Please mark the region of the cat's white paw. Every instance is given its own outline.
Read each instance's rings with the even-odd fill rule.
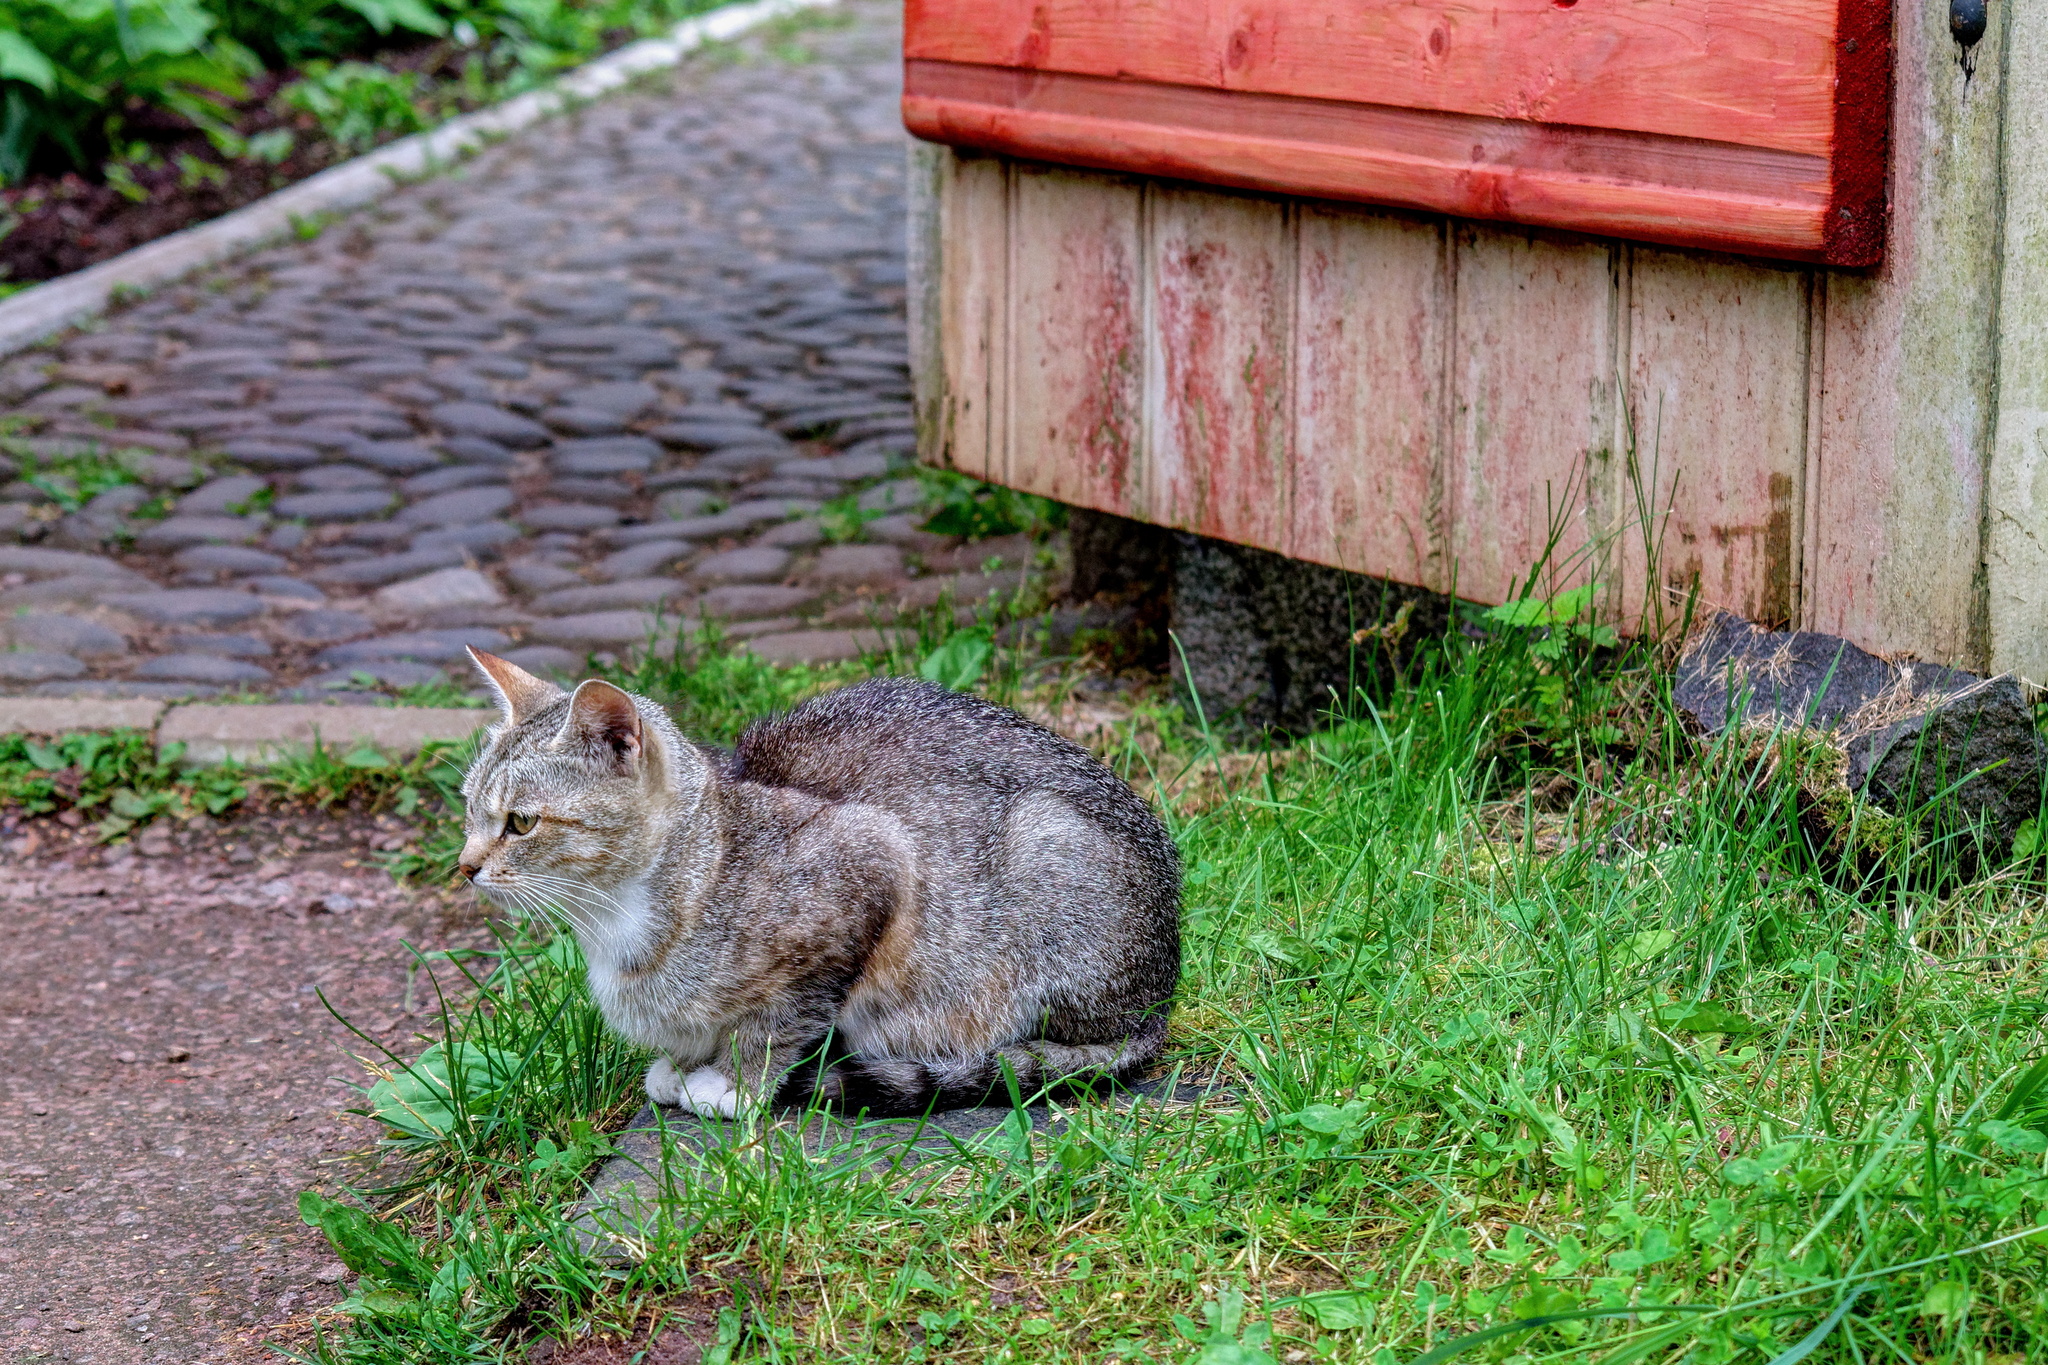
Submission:
[[[680,1080],[678,1103],[704,1117],[736,1117],[740,1109],[740,1096],[730,1080],[713,1067],[705,1065]]]
[[[669,1058],[665,1056],[659,1058],[650,1066],[645,1079],[645,1089],[650,1102],[659,1105],[675,1105],[683,1102],[685,1082]]]

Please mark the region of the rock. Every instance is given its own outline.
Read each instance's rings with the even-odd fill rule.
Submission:
[[[885,644],[880,634],[874,631],[834,630],[803,630],[760,636],[743,643],[743,649],[768,662],[782,665],[826,663],[858,660],[867,654],[881,652]]]
[[[908,514],[892,514],[867,522],[862,529],[868,540],[895,545],[920,554],[931,554],[955,545],[955,538],[923,530],[921,526],[921,517]]]
[[[490,579],[476,570],[465,568],[448,568],[413,579],[391,584],[375,593],[375,601],[385,608],[415,614],[457,606],[490,605],[504,601],[504,595]]]
[[[601,578],[613,580],[645,576],[691,553],[694,547],[682,540],[657,540],[618,551],[597,562],[591,569]]]
[[[191,572],[221,572],[243,574],[276,574],[288,568],[288,561],[282,557],[251,548],[227,545],[201,545],[186,548],[175,555],[172,562],[179,568]]]
[[[398,519],[411,524],[426,526],[452,526],[487,521],[511,507],[515,497],[509,488],[497,486],[459,489],[427,498],[404,509]]]
[[[903,553],[898,547],[891,545],[850,544],[827,547],[820,551],[815,565],[808,575],[811,582],[834,588],[884,587],[899,583],[904,577]]]
[[[236,462],[257,470],[276,471],[305,468],[317,464],[321,458],[318,452],[308,444],[261,438],[238,438],[226,442],[222,447],[225,454]]]
[[[461,565],[465,557],[460,547],[447,546],[380,556],[325,566],[309,574],[315,583],[337,586],[374,587],[435,569]]]
[[[133,678],[148,681],[184,681],[224,685],[253,683],[266,684],[272,680],[269,672],[259,666],[238,660],[205,653],[174,653],[145,660],[132,671]]]
[[[477,437],[448,437],[439,442],[440,448],[463,464],[502,467],[514,463],[517,457],[504,444]]]
[[[1356,629],[1392,619],[1402,604],[1414,600],[1407,641],[1441,638],[1446,622],[1446,599],[1420,590],[1221,541],[1163,532],[1116,519],[1132,546],[1147,545],[1171,555],[1171,628],[1180,641],[1170,660],[1179,696],[1195,691],[1209,721],[1225,734],[1259,733],[1269,729],[1303,735],[1325,722],[1334,695],[1348,701],[1361,661],[1351,639]]]
[[[441,669],[428,664],[397,660],[366,660],[345,669],[334,670],[308,679],[296,692],[303,696],[316,696],[326,693],[389,687],[414,686],[448,681],[448,674]]]
[[[924,486],[914,478],[901,478],[875,485],[862,492],[857,499],[857,506],[862,510],[888,510],[914,512],[924,504]]]
[[[369,634],[375,630],[375,623],[369,618],[356,613],[330,609],[314,609],[285,615],[275,625],[276,632],[285,639],[301,644],[316,645],[336,643]]]
[[[658,442],[681,448],[712,450],[734,446],[777,442],[778,437],[758,423],[737,414],[728,420],[683,418],[654,427],[649,433]]]
[[[655,510],[659,516],[672,520],[678,520],[700,514],[713,499],[709,491],[693,488],[677,488],[662,492],[655,500]]]
[[[410,546],[417,550],[456,548],[466,550],[480,558],[493,558],[500,548],[523,538],[523,532],[504,521],[488,521],[472,525],[444,527],[421,532],[411,537]]]
[[[164,589],[151,592],[113,594],[101,599],[105,604],[158,624],[169,625],[228,625],[260,615],[264,609],[261,600],[250,593],[226,589],[201,589]]]
[[[382,440],[362,443],[352,448],[349,458],[393,474],[414,474],[434,467],[442,463],[440,456],[416,442],[408,440]]]
[[[375,660],[400,659],[429,662],[459,662],[467,659],[465,645],[496,653],[512,643],[502,632],[488,628],[466,628],[403,633],[329,647],[315,657],[322,664],[351,665]]]
[[[786,447],[749,447],[720,450],[702,461],[701,468],[733,480],[755,478],[768,473],[789,455]]]
[[[245,543],[258,539],[264,528],[260,519],[218,515],[174,515],[144,527],[135,536],[135,545],[143,550],[166,551],[204,543]]]
[[[596,409],[566,406],[548,409],[541,414],[541,420],[553,430],[577,437],[596,437],[620,433],[625,430],[624,420],[616,414]]]
[[[505,483],[507,476],[503,470],[472,465],[456,465],[437,469],[405,479],[401,487],[408,497],[418,498],[466,487]]]
[[[153,590],[154,585],[140,575],[130,575],[123,578],[111,579],[94,576],[70,576],[33,582],[0,592],[0,611],[12,611],[24,608],[94,605],[113,593]]]
[[[564,391],[559,397],[563,403],[574,407],[595,409],[629,420],[640,415],[660,401],[660,391],[647,383],[635,381],[625,381],[579,385]]]
[[[514,561],[504,567],[503,572],[508,581],[520,592],[528,594],[544,593],[581,584],[585,581],[574,571],[559,564],[537,559]]]
[[[277,499],[273,505],[274,514],[281,517],[318,522],[351,521],[380,515],[397,502],[396,495],[385,489],[362,489],[353,491],[321,492],[291,495]]]
[[[1822,736],[1846,758],[1842,783],[1889,813],[1923,818],[1936,829],[1953,831],[1981,825],[2000,860],[2021,823],[2037,815],[2048,751],[2015,678],[1987,678],[1937,665],[1885,661],[1839,638],[1815,632],[1771,632],[1724,613],[1702,624],[1687,643],[1674,681],[1673,704],[1708,737],[1734,726],[1784,731],[1803,730]]]
[[[352,464],[343,463],[325,465],[304,471],[292,481],[294,487],[308,492],[336,492],[372,489],[384,490],[389,488],[391,481],[383,474]]]
[[[682,594],[686,587],[678,580],[656,577],[637,577],[600,585],[587,585],[567,586],[534,598],[530,605],[535,612],[554,616],[572,615],[630,607],[646,607],[669,601]]]
[[[559,452],[549,461],[549,467],[556,475],[577,478],[599,477],[642,472],[652,464],[651,458],[630,451],[594,450],[577,452]]]
[[[124,699],[144,698],[162,701],[184,700],[217,696],[221,689],[216,686],[194,683],[129,680],[78,680],[41,683],[32,689],[32,695],[43,697]]]
[[[63,577],[97,577],[121,579],[138,577],[133,571],[104,556],[36,547],[0,545],[0,574],[21,573],[33,580]]]
[[[470,401],[458,401],[435,406],[428,414],[435,425],[452,437],[479,437],[513,449],[531,449],[545,444],[550,438],[547,429],[538,423],[489,404]]]
[[[241,658],[257,658],[270,656],[274,652],[272,646],[261,638],[244,634],[178,634],[170,637],[167,643],[172,650],[178,652]]]
[[[533,531],[583,531],[615,525],[623,518],[615,508],[576,503],[561,503],[528,508],[519,513],[519,521]]]
[[[565,681],[576,678],[584,671],[586,657],[578,652],[551,645],[536,645],[510,650],[501,656],[528,672]]]
[[[815,518],[803,518],[769,528],[758,537],[757,544],[790,549],[809,548],[823,543],[824,537],[821,526]]]
[[[72,655],[55,651],[30,649],[0,652],[0,683],[36,683],[81,677],[87,670],[86,664]]]
[[[663,635],[673,635],[676,629],[690,625],[687,620],[672,617],[658,618],[655,613],[633,610],[597,612],[545,619],[535,622],[527,633],[534,641],[577,649],[619,649],[644,645],[660,624]]]
[[[114,657],[127,653],[128,643],[123,635],[96,621],[70,615],[34,613],[16,617],[0,618],[0,639],[13,646],[73,655],[85,659]]]
[[[692,577],[704,584],[767,582],[781,578],[788,570],[791,558],[787,551],[768,546],[754,546],[727,551],[709,556],[694,567]]]
[[[259,575],[243,580],[243,586],[266,597],[281,598],[303,601],[318,602],[326,600],[320,589],[299,579],[283,575]]]
[[[181,514],[223,514],[248,503],[253,497],[269,486],[266,480],[250,476],[228,476],[211,480],[178,500],[177,509]]]
[[[737,584],[713,588],[703,594],[696,607],[703,618],[736,621],[764,619],[798,614],[818,601],[819,593],[813,589],[767,584]]]

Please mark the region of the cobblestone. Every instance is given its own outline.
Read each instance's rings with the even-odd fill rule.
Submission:
[[[36,489],[0,491],[0,614],[11,669],[0,691],[67,689],[139,696],[232,687],[314,699],[371,700],[377,689],[461,675],[465,641],[568,675],[590,650],[633,651],[650,635],[717,618],[766,658],[851,658],[874,639],[844,630],[940,600],[939,578],[961,605],[995,580],[952,577],[987,557],[921,530],[906,349],[900,62],[890,7],[854,0],[855,23],[800,34],[817,61],[761,56],[691,67],[493,147],[451,178],[415,183],[348,221],[135,303],[93,331],[0,369],[0,399],[35,427],[30,442],[123,441],[149,451],[143,489],[120,489],[53,523]],[[827,545],[818,509],[850,492],[874,518],[850,545]],[[147,520],[159,491],[177,500],[169,516]]]

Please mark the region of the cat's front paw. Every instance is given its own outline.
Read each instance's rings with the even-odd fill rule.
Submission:
[[[645,1079],[645,1090],[650,1101],[654,1104],[672,1106],[683,1102],[685,1083],[670,1059],[664,1056],[659,1058],[650,1066]]]
[[[678,1103],[702,1117],[736,1117],[740,1109],[740,1097],[732,1082],[714,1067],[705,1065],[680,1080]]]

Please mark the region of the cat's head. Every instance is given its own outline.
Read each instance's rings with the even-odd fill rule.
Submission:
[[[696,807],[709,774],[703,759],[657,704],[599,680],[586,680],[571,693],[486,652],[468,651],[497,696],[503,713],[464,778],[465,842],[461,855],[461,871],[492,898],[528,909],[554,903],[570,911],[581,888],[613,888],[641,874],[654,860],[677,813]]]

